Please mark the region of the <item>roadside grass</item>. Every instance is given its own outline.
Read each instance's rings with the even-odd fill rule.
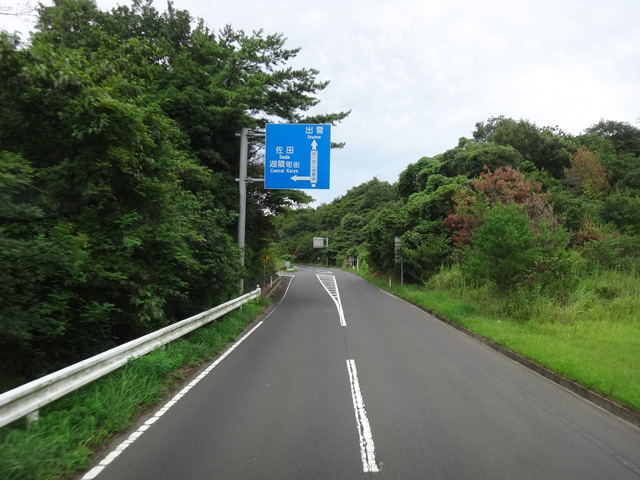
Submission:
[[[184,377],[186,370],[214,357],[230,342],[234,340],[247,324],[254,320],[269,301],[260,299],[230,313],[220,319],[136,360],[41,409],[39,421],[29,424],[22,419],[0,429],[0,478],[7,480],[54,480],[71,477],[80,470],[88,467],[91,455],[102,448],[116,435],[128,429],[143,412],[160,402]]]
[[[409,285],[388,287],[387,281],[365,273],[364,279],[415,304],[423,306],[544,366],[635,411],[640,412],[640,276],[635,273],[609,271],[583,276],[567,295],[557,298],[546,295],[535,296],[525,291],[517,291],[507,295],[501,295],[489,285],[476,288],[466,285],[459,270],[455,267],[444,269],[424,286]]]

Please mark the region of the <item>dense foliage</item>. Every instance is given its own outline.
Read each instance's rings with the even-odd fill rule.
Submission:
[[[310,198],[298,191],[267,191],[249,186],[247,225],[246,270],[242,270],[234,237],[237,225],[239,140],[236,135],[242,127],[263,128],[266,122],[339,122],[347,112],[306,118],[305,113],[320,102],[316,95],[326,87],[314,69],[295,69],[287,65],[299,50],[286,48],[282,35],[246,34],[228,26],[216,33],[170,3],[166,12],[158,12],[149,1],[135,0],[131,6],[120,6],[109,12],[99,10],[93,0],[55,0],[53,7],[39,6],[37,29],[26,45],[8,33],[0,33],[0,377],[0,386],[6,388],[218,304],[236,295],[239,275],[251,278],[263,273],[259,257],[274,235],[270,217],[285,207],[308,203]],[[259,142],[251,145],[253,176],[260,176]]]
[[[328,236],[330,245],[326,252],[332,264],[347,265],[346,261],[352,254],[381,274],[400,275],[394,259],[394,237],[401,237],[405,281],[426,282],[445,265],[459,264],[467,281],[476,284],[492,284],[500,292],[523,290],[559,295],[572,287],[572,277],[580,273],[613,268],[637,272],[640,268],[640,155],[640,129],[627,123],[603,120],[575,137],[557,128],[539,127],[527,121],[496,117],[476,124],[471,138],[461,138],[457,146],[431,158],[425,157],[407,167],[394,185],[374,180],[349,190],[346,195],[316,209],[292,210],[279,216],[280,247],[282,254],[292,254],[304,261],[323,260],[311,247],[312,236]]]

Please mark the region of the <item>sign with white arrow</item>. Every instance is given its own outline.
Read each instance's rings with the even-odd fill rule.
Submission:
[[[265,184],[266,189],[330,189],[330,125],[320,124],[266,124]]]

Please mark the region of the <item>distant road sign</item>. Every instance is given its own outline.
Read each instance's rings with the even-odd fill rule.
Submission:
[[[260,257],[264,263],[268,262],[270,260],[270,256],[266,253],[265,253]]]
[[[265,184],[266,189],[330,189],[330,134],[331,126],[322,124],[266,124]]]
[[[313,237],[313,248],[327,248],[328,246],[328,238],[322,237]]]
[[[402,257],[401,252],[402,242],[401,238],[397,237],[395,237],[394,242],[395,259],[395,263],[398,264],[402,262]]]

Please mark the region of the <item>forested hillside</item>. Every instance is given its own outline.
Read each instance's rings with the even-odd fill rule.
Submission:
[[[210,307],[236,296],[239,274],[250,280],[263,272],[259,257],[275,232],[268,217],[286,207],[309,202],[309,197],[298,191],[265,191],[249,184],[246,269],[241,269],[236,241],[237,224],[239,140],[236,135],[242,127],[263,128],[266,122],[337,123],[348,113],[308,117],[305,113],[320,102],[317,96],[327,85],[314,69],[294,69],[288,65],[300,49],[286,49],[284,36],[238,31],[229,26],[212,32],[199,20],[169,4],[165,13],[140,0],[108,12],[100,11],[92,0],[55,0],[52,7],[39,6],[37,29],[27,43],[6,32],[0,33],[0,276],[0,385],[3,390]],[[259,176],[258,144],[251,146],[250,175]]]
[[[425,283],[444,266],[459,265],[467,281],[475,285],[490,283],[503,292],[524,288],[557,293],[567,290],[580,273],[611,269],[637,273],[640,268],[640,130],[629,123],[603,120],[576,136],[567,134],[557,127],[540,127],[528,121],[497,117],[476,124],[471,138],[461,138],[456,146],[434,157],[424,157],[407,167],[394,185],[374,179],[350,190],[346,195],[316,209],[291,210],[278,217],[280,251],[304,261],[318,261],[318,251],[312,249],[311,237],[317,236],[329,237],[329,262],[343,267],[351,254],[381,274],[400,274],[394,262],[394,237],[401,237],[405,281]]]

